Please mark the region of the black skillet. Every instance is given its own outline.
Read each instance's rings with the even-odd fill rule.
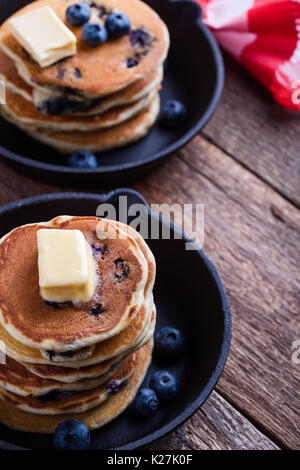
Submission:
[[[183,331],[188,341],[185,352],[179,360],[167,364],[159,362],[155,356],[144,383],[147,387],[154,371],[163,368],[175,373],[180,385],[179,394],[174,400],[161,406],[153,417],[143,420],[138,420],[130,407],[118,418],[103,428],[93,432],[91,449],[134,449],[154,441],[179,425],[198,409],[213,389],[223,369],[229,350],[231,334],[231,322],[230,309],[224,288],[216,269],[202,250],[186,251],[187,237],[183,234],[181,239],[174,239],[174,233],[179,230],[168,221],[160,218],[159,223],[160,229],[170,226],[171,239],[146,240],[155,255],[157,263],[157,277],[154,293],[158,314],[157,330],[166,325],[174,325]],[[143,204],[148,218],[149,227],[158,220],[158,216],[152,212],[140,194],[129,189],[120,189],[105,195],[74,193],[52,194],[31,198],[8,204],[0,209],[0,237],[15,227],[23,224],[48,220],[58,215],[96,215],[97,206],[103,202],[112,204],[118,217],[120,195],[128,197],[128,206],[135,204]],[[52,449],[52,436],[12,431],[0,425],[0,440],[5,441],[1,446],[6,447],[13,445],[34,449]]]

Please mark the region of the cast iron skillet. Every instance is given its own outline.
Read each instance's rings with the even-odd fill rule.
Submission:
[[[224,288],[217,271],[202,250],[185,251],[187,239],[183,233],[182,239],[174,239],[174,233],[180,230],[166,220],[160,218],[152,212],[140,194],[128,189],[120,189],[104,195],[73,193],[52,194],[25,199],[0,208],[0,236],[22,224],[47,220],[59,215],[96,215],[96,209],[100,203],[110,203],[115,207],[118,218],[119,196],[127,196],[129,205],[142,203],[150,225],[158,221],[160,228],[170,226],[171,240],[147,240],[155,256],[157,263],[157,277],[154,293],[158,314],[157,330],[166,325],[173,325],[183,330],[188,340],[185,352],[181,359],[170,363],[161,363],[155,355],[144,383],[147,387],[154,371],[163,368],[175,373],[180,385],[180,392],[174,400],[161,406],[158,411],[152,418],[138,420],[131,406],[118,418],[103,428],[92,433],[92,449],[134,449],[155,440],[173,429],[189,417],[206,399],[215,385],[223,369],[229,350],[231,334],[231,322],[230,309]],[[52,448],[52,436],[29,434],[8,430],[5,426],[0,426],[0,439],[8,443],[27,448],[40,449]]]
[[[187,105],[189,116],[184,126],[172,131],[166,131],[157,124],[146,138],[140,141],[123,148],[110,151],[99,155],[100,167],[96,170],[75,169],[65,166],[66,158],[51,148],[37,142],[4,120],[0,118],[0,156],[7,164],[33,177],[49,183],[90,187],[97,185],[118,185],[139,178],[148,172],[171,153],[183,146],[199,132],[212,115],[218,103],[223,85],[223,63],[219,49],[214,39],[201,20],[201,7],[192,0],[147,0],[146,2],[158,12],[169,28],[171,37],[171,47],[163,89],[161,93],[162,105],[170,98],[180,99]],[[0,23],[18,9],[27,4],[29,0],[1,0]]]

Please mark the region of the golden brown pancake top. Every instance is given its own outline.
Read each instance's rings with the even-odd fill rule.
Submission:
[[[111,226],[113,222],[93,217],[75,217],[66,220],[58,217],[51,224],[52,228],[81,230],[92,247],[98,271],[98,283],[96,291],[96,298],[82,305],[66,304],[59,306],[47,305],[39,293],[38,264],[38,255],[36,237],[37,231],[42,228],[49,228],[49,225],[37,224],[19,227],[9,234],[0,245],[0,306],[2,314],[2,322],[5,327],[9,326],[38,347],[44,345],[43,341],[51,340],[60,345],[66,345],[65,350],[70,349],[69,345],[81,340],[106,333],[117,326],[124,316],[133,295],[144,276],[143,266],[135,250],[136,246],[132,239],[115,239],[99,240],[96,233],[97,225],[106,231]],[[128,324],[137,313],[136,303],[128,313]]]
[[[65,17],[67,8],[76,2],[72,0],[40,0],[30,4],[17,12],[14,16],[22,14],[27,11],[47,5],[51,7],[72,31],[77,38],[77,53],[72,57],[66,59],[49,67],[41,68],[14,38],[11,33],[7,20],[0,29],[0,42],[22,61],[33,81],[38,84],[70,88],[75,91],[88,96],[100,96],[112,93],[147,75],[161,65],[167,54],[169,43],[167,28],[159,17],[149,6],[138,0],[96,0],[92,9],[93,15],[90,21],[103,23],[106,17],[100,18],[99,7],[103,7],[107,12],[113,9],[127,14],[130,19],[133,32],[129,35],[116,39],[110,39],[98,47],[90,47],[81,39],[82,27],[73,27],[67,23]],[[141,28],[150,33],[148,39],[141,44],[136,38],[135,32]],[[136,58],[138,53],[139,61],[138,66],[127,68],[127,59]]]

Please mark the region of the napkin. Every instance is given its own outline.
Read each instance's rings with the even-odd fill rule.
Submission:
[[[202,6],[204,23],[208,26],[221,46],[226,50],[240,63],[254,75],[260,82],[272,92],[276,101],[289,110],[300,112],[300,0],[195,0]]]

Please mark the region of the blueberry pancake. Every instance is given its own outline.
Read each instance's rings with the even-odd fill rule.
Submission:
[[[0,421],[12,429],[28,432],[37,433],[53,433],[58,424],[67,419],[78,419],[82,421],[92,430],[102,427],[117,417],[130,405],[143,381],[151,361],[153,342],[151,339],[139,352],[139,357],[137,365],[127,384],[125,383],[121,389],[100,405],[82,413],[72,414],[72,413],[60,415],[44,415],[26,412],[16,408],[13,404],[9,404],[4,400],[0,407]]]
[[[116,335],[129,325],[140,311],[144,301],[144,292],[148,277],[148,267],[146,259],[134,239],[114,225],[112,221],[95,217],[58,217],[49,222],[19,227],[2,238],[0,244],[0,319],[3,326],[11,336],[23,344],[36,348],[61,352],[80,349]],[[81,231],[93,252],[97,281],[95,293],[91,300],[82,304],[67,303],[57,304],[46,303],[39,292],[38,256],[36,239],[37,233],[41,228]],[[110,230],[116,238],[107,237]]]
[[[54,91],[69,90],[70,94],[92,99],[113,93],[148,75],[162,65],[167,55],[169,44],[169,35],[166,26],[155,12],[144,3],[138,0],[99,0],[86,2],[91,6],[92,12],[91,22],[104,24],[109,13],[114,12],[122,12],[129,17],[131,25],[129,33],[122,37],[108,40],[99,47],[91,47],[82,38],[82,27],[75,27],[66,22],[66,11],[69,6],[75,3],[74,0],[40,0],[31,3],[17,12],[12,18],[43,6],[49,6],[75,35],[77,39],[77,51],[75,55],[48,67],[41,67],[25,50],[12,34],[7,20],[0,28],[0,43],[3,50],[16,64],[19,73],[29,85],[45,87]]]
[[[43,113],[47,115],[60,115],[91,116],[99,115],[113,108],[134,102],[143,98],[160,85],[163,79],[163,67],[159,67],[158,69],[151,73],[146,77],[136,81],[127,87],[110,95],[97,99],[92,102],[79,101],[66,93],[64,94],[53,95],[53,90],[42,90],[36,87],[32,89],[30,100],[34,102],[35,107]],[[25,82],[26,87],[30,86]]]
[[[147,108],[156,96],[157,90],[153,89],[149,94],[138,100],[129,104],[115,107],[99,115],[91,116],[52,116],[44,114],[35,107],[33,103],[28,101],[19,94],[10,92],[6,92],[6,103],[1,106],[4,115],[13,123],[19,127],[30,130],[35,131],[43,130],[48,133],[52,133],[58,131],[67,131],[86,132],[99,130],[115,126],[127,121]]]
[[[160,99],[158,93],[147,109],[143,111],[129,120],[117,126],[96,131],[82,132],[71,131],[57,132],[49,134],[45,132],[29,131],[25,130],[27,134],[40,142],[52,147],[62,153],[69,154],[76,152],[78,148],[94,152],[103,152],[110,149],[127,145],[138,140],[147,135],[150,130],[156,122],[160,108]]]
[[[22,364],[7,356],[6,360],[6,364],[0,364],[0,388],[21,396],[42,396],[54,391],[81,391],[95,388],[107,382],[116,372],[120,365],[119,363],[110,368],[109,371],[104,374],[99,376],[78,381],[74,383],[65,383],[53,380],[42,378],[31,372]]]
[[[80,391],[58,391],[54,390],[47,394],[38,396],[29,396],[19,395],[0,387],[0,399],[12,405],[17,408],[25,411],[39,414],[50,415],[69,413],[80,413],[95,407],[108,399],[114,391],[114,386],[110,384],[117,384],[120,389],[126,380],[127,382],[133,373],[139,361],[139,351],[137,351],[125,359],[109,381],[92,389]]]
[[[147,333],[148,329],[151,325],[151,314],[153,307],[152,294],[143,305],[140,311],[129,325],[129,326],[116,335],[89,347],[93,349],[92,355],[84,358],[80,358],[80,350],[68,351],[64,353],[57,353],[52,350],[43,350],[30,347],[21,343],[11,336],[0,323],[0,341],[5,344],[6,352],[9,356],[22,363],[39,375],[48,377],[50,373],[58,380],[61,380],[55,376],[58,374],[63,377],[63,372],[66,367],[76,369],[73,374],[76,380],[78,369],[101,364],[101,368],[95,368],[95,374],[99,376],[102,369],[102,363],[106,368],[106,362],[110,359],[114,358],[114,363],[121,360],[120,356],[124,357],[130,350],[138,345]],[[76,361],[72,361],[72,355],[76,357]],[[89,375],[94,371],[89,368]]]
[[[53,91],[48,90],[44,91],[29,85],[20,77],[13,61],[0,49],[0,79],[4,80],[8,92],[15,93],[20,95],[27,100],[33,102],[36,108],[43,113],[47,115],[65,115],[72,114],[80,116],[92,116],[99,115],[113,108],[135,102],[143,98],[159,86],[163,79],[163,67],[160,67],[146,77],[113,94],[97,100],[97,104],[87,109],[80,110],[80,105],[78,112],[74,106],[73,98],[69,98],[67,94],[63,95],[53,96]]]
[[[21,363],[26,369],[42,378],[54,380],[59,382],[70,383],[78,382],[79,381],[90,378],[96,378],[108,373],[114,367],[119,364],[130,354],[140,348],[150,340],[154,332],[156,324],[156,309],[154,305],[149,323],[139,338],[130,348],[119,355],[107,360],[106,361],[87,366],[83,366],[76,368],[67,367],[56,365],[52,365]]]

